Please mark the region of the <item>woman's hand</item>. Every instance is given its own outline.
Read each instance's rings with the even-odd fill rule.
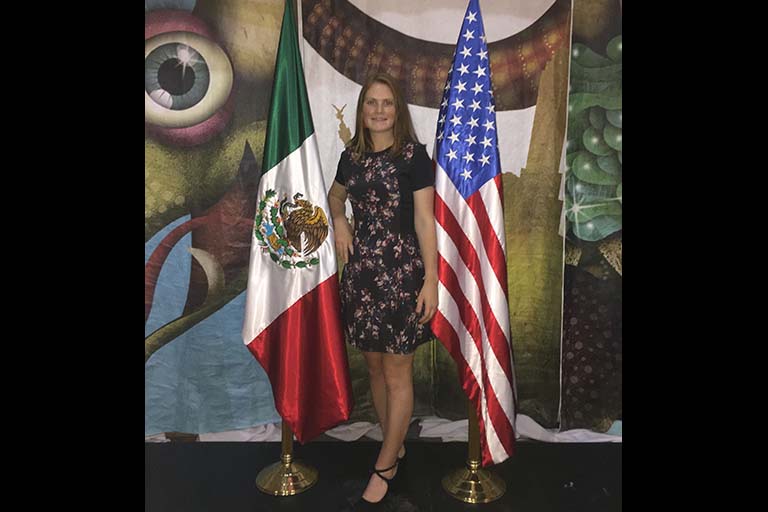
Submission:
[[[349,256],[354,254],[352,229],[349,223],[345,217],[342,216],[334,218],[335,245],[337,253],[345,264],[348,264]]]
[[[417,298],[417,313],[423,313],[419,321],[422,325],[430,321],[436,312],[438,304],[436,231],[434,213],[434,187],[430,186],[418,190],[413,193],[415,212],[414,225],[420,248],[420,252],[423,260],[425,275],[424,284]]]
[[[436,312],[438,304],[437,278],[426,278],[417,298],[417,302],[416,313],[422,315],[418,323],[422,325],[430,321]]]
[[[352,229],[345,215],[345,203],[347,196],[346,188],[334,180],[328,195],[329,204],[334,231],[334,241],[337,254],[346,265],[349,259],[349,255],[354,254],[353,243]]]

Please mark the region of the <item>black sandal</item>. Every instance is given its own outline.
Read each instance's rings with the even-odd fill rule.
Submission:
[[[384,469],[378,469],[374,467],[370,474],[375,474],[387,483],[387,490],[381,500],[374,502],[369,502],[361,496],[360,500],[356,502],[353,508],[354,512],[375,511],[382,510],[388,500],[388,495],[390,484],[396,475],[390,478],[386,477],[382,473],[398,467],[399,461],[389,467]]]

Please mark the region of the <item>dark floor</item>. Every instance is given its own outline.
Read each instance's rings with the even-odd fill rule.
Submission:
[[[330,442],[320,440],[303,445],[294,442],[294,457],[315,467],[319,472],[318,482],[303,494],[287,497],[274,497],[260,492],[253,483],[261,468],[280,460],[281,443],[145,443],[145,512],[172,512],[342,511],[359,498],[368,478],[368,469],[375,459],[380,443],[372,441]],[[402,489],[394,493],[390,511],[503,511],[526,512],[533,511],[596,512],[621,510],[621,443],[545,443],[524,440],[517,443],[517,454],[491,469],[507,483],[506,494],[495,502],[481,505],[464,504],[442,490],[441,480],[449,471],[463,466],[467,456],[467,444],[410,441],[406,442],[407,456],[397,473]]]

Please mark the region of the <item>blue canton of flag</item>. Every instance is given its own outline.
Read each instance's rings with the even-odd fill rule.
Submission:
[[[457,45],[452,66],[449,71],[438,119],[435,158],[446,172],[460,193],[465,199],[500,172],[495,109],[491,80],[490,63],[482,18],[477,0],[470,0]]]

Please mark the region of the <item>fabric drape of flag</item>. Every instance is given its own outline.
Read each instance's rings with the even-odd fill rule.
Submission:
[[[436,178],[435,212],[437,232],[439,291],[439,308],[431,324],[433,331],[456,361],[463,389],[477,412],[483,466],[500,463],[513,454],[515,445],[514,425],[516,406],[515,378],[512,361],[508,306],[502,183],[500,169],[495,109],[490,76],[490,62],[478,0],[470,0],[459,36],[453,63],[448,75],[438,120],[434,155]]]
[[[341,323],[337,268],[325,181],[323,176],[300,57],[292,1],[286,2],[277,54],[271,104],[269,113],[251,251],[243,333],[244,342],[265,370],[272,386],[276,409],[301,443],[306,442],[328,429],[348,419],[353,403],[349,370]]]

